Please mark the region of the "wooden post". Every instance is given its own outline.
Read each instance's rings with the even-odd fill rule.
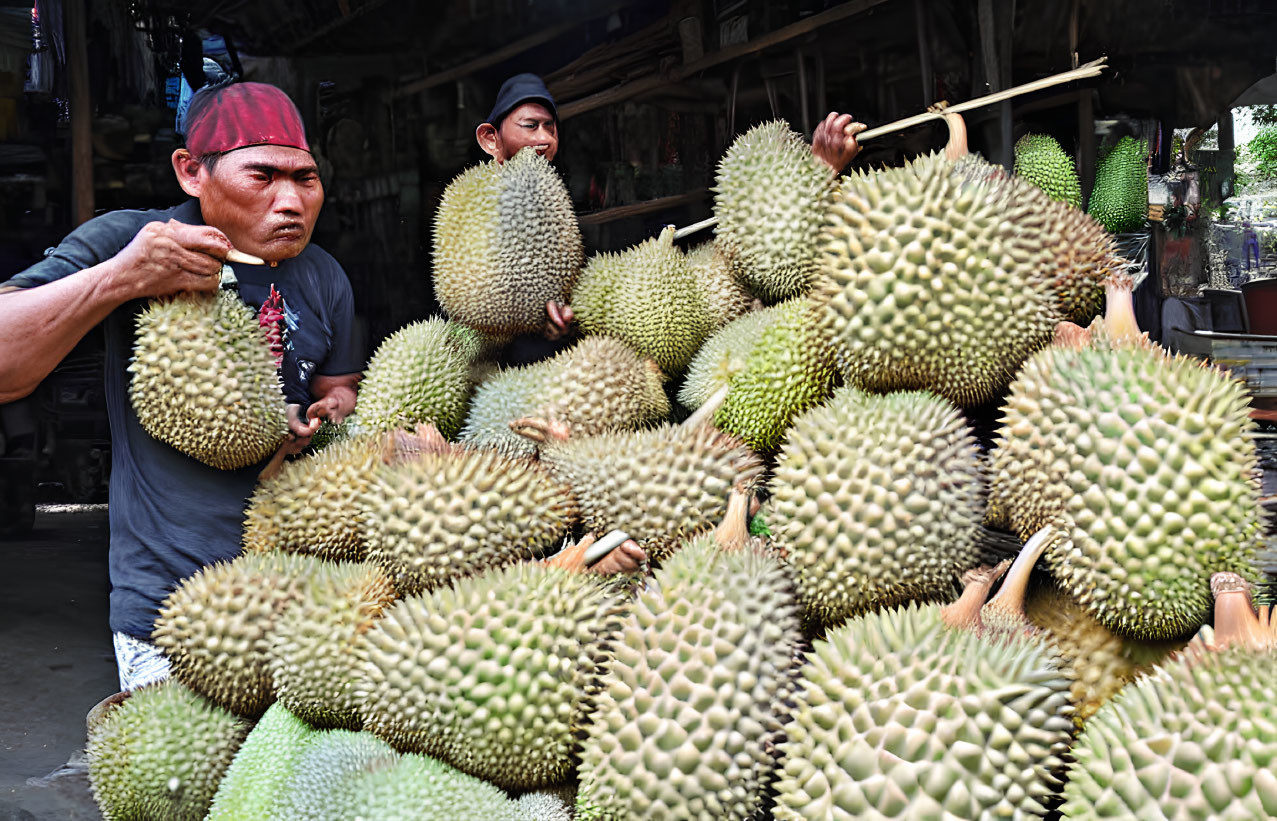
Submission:
[[[94,197],[91,119],[92,115],[88,71],[86,8],[84,0],[67,0],[64,7],[67,50],[69,107],[72,163],[72,188],[73,224],[78,226],[92,218],[94,213]]]
[[[914,12],[919,51],[920,68],[922,85],[922,107],[925,108],[935,103],[934,74],[931,50],[929,29],[926,6],[923,0],[915,0],[914,7]]]
[[[1078,172],[1080,180],[1082,197],[1081,204],[1084,210],[1088,205],[1094,182],[1097,156],[1096,152],[1093,99],[1093,91],[1089,88],[1083,88],[1078,98]]]

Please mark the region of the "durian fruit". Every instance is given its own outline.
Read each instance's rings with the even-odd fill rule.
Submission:
[[[108,821],[199,821],[205,817],[220,782],[250,728],[245,722],[172,679],[133,690],[123,702],[109,710],[104,719],[90,729],[86,748],[91,789],[104,819]]]
[[[618,529],[624,531],[644,549],[651,561],[660,561],[672,553],[682,541],[713,530],[726,515],[731,491],[750,492],[762,471],[760,460],[737,439],[705,425],[691,427],[666,425],[649,430],[584,436],[573,435],[542,448],[541,460],[555,477],[569,486],[579,504],[584,528],[599,535]]]
[[[819,253],[816,243],[836,180],[832,170],[812,154],[810,146],[781,119],[752,127],[734,141],[718,164],[714,187],[717,243],[721,245],[738,277],[754,293],[770,304],[807,294],[819,271]]]
[[[991,462],[993,504],[1022,538],[1050,525],[1055,536],[1045,558],[1060,586],[1111,632],[1139,640],[1175,639],[1191,635],[1210,615],[1209,575],[1220,570],[1253,575],[1252,562],[1262,542],[1263,519],[1248,394],[1240,381],[1195,359],[1170,355],[1105,318],[1082,349],[1053,346],[1029,360],[1009,390]]]
[[[578,733],[588,719],[601,670],[624,618],[621,594],[604,577],[570,571],[538,563],[522,563],[466,578],[422,596],[409,596],[388,609],[384,617],[363,635],[364,673],[357,691],[366,728],[402,750],[423,753],[505,788],[529,789],[561,783],[572,771]]]
[[[499,372],[477,386],[460,440],[465,444],[493,448],[509,455],[531,455],[537,451],[534,442],[511,431],[510,423],[524,417],[556,418],[570,425],[575,433],[585,434],[632,429],[664,419],[671,412],[664,386],[665,378],[655,363],[636,354],[632,348],[615,338],[587,337],[548,360]]]
[[[1063,319],[1077,323],[1090,323],[1104,306],[1105,284],[1112,276],[1121,272],[1126,262],[1117,254],[1113,238],[1094,218],[1077,209],[1058,204],[1043,202],[1043,210],[1052,216],[1052,230],[1040,235],[1049,252],[1050,266],[1060,314]]]
[[[1066,204],[1076,209],[1081,209],[1081,188],[1072,157],[1065,152],[1054,138],[1048,135],[1030,133],[1023,136],[1015,143],[1013,174],[1025,179],[1043,191],[1052,199]]]
[[[342,780],[333,792],[325,817],[337,821],[345,819],[421,819],[425,821],[533,821],[537,807],[531,804],[523,811],[497,787],[426,756],[411,753],[401,756],[392,766],[368,768]]]
[[[1037,191],[1026,181],[987,172],[987,165],[969,160],[955,162],[935,153],[895,168],[844,176],[820,239],[823,275],[828,282],[817,291],[840,368],[848,383],[872,392],[928,389],[964,407],[987,402],[1009,382],[1023,361],[1050,341],[1059,315],[1042,234],[1049,230],[1049,217],[1026,192]]]
[[[755,298],[732,271],[729,261],[717,240],[702,243],[687,252],[687,259],[693,278],[699,285],[704,296],[712,319],[711,330],[716,330],[753,310]]]
[[[315,557],[278,553],[249,553],[230,561],[208,565],[183,581],[161,604],[151,639],[165,653],[175,678],[231,712],[253,718],[259,717],[276,698],[267,653],[269,640],[280,614],[303,594],[304,579],[322,562]]]
[[[291,775],[281,787],[266,821],[339,821],[360,817],[352,814],[339,814],[337,803],[344,786],[364,773],[382,771],[393,768],[400,761],[400,755],[382,740],[368,733],[339,729],[315,733],[307,739]]]
[[[283,787],[290,780],[309,741],[318,731],[287,710],[279,701],[269,707],[247,736],[220,782],[205,821],[263,821],[269,817]]]
[[[128,369],[131,374],[129,397],[138,421],[148,434],[199,461],[219,469],[232,470],[259,463],[272,455],[287,434],[285,403],[274,358],[264,331],[251,311],[230,288],[214,294],[185,294],[153,301],[137,316],[133,352]]]
[[[656,573],[654,587],[641,593],[621,635],[584,745],[579,770],[578,819],[751,819],[758,816],[777,765],[775,749],[796,681],[802,637],[792,583],[779,560],[752,548],[725,554],[708,538],[698,539],[679,551]]]
[[[480,348],[480,337],[472,330],[456,323],[433,317],[402,328],[382,341],[371,359],[360,387],[357,406],[359,426],[364,430],[374,432],[398,429],[410,429],[421,423],[435,424],[446,437],[455,436],[463,422],[471,389],[470,367]]]
[[[651,358],[668,377],[680,374],[717,324],[701,286],[682,251],[673,245],[673,226],[668,226],[658,235],[620,253],[601,253],[590,258],[572,295],[572,306],[581,329],[586,333],[611,336],[626,342],[641,356]]]
[[[693,357],[678,393],[678,401],[686,408],[694,411],[710,400],[719,391],[728,388],[733,378],[745,369],[751,353],[765,329],[775,322],[781,312],[775,307],[750,312],[728,323],[711,335]]]
[[[492,335],[540,332],[547,322],[546,306],[549,301],[565,301],[571,293],[584,262],[583,240],[570,197],[561,178],[547,161],[528,146],[504,163],[486,162],[462,172],[446,187],[436,215],[433,236],[433,275],[436,298],[451,319]]]
[[[834,625],[865,611],[910,600],[939,599],[951,593],[963,571],[978,564],[984,493],[977,442],[969,426],[952,403],[926,392],[903,392],[874,397],[845,386],[826,404],[797,417],[770,481],[771,503],[766,523],[789,557],[809,625]]]
[[[334,560],[362,560],[366,554],[363,514],[357,505],[382,457],[385,444],[380,436],[369,434],[358,434],[349,438],[331,443],[321,451],[284,464],[278,475],[261,480],[247,503],[242,541],[245,551],[264,552],[277,550],[315,555]]]
[[[1196,638],[1190,649],[1137,683],[1133,683],[1089,720],[1074,746],[1061,812],[1068,819],[1155,817],[1169,819],[1253,819],[1277,817],[1277,719],[1272,708],[1272,685],[1277,672],[1277,630],[1267,607],[1257,616],[1250,604],[1246,582],[1233,574],[1216,574],[1215,633],[1209,645]]]
[[[763,454],[773,454],[782,444],[795,417],[828,398],[834,391],[838,380],[834,351],[829,338],[820,326],[820,310],[808,298],[799,298],[771,307],[774,318],[762,331],[747,357],[743,369],[731,376],[723,403],[712,418],[719,428],[742,439],[749,447]]]
[[[534,557],[560,543],[576,522],[579,510],[568,486],[532,459],[506,457],[494,451],[458,448],[448,452],[423,453],[417,458],[379,467],[361,501],[369,560],[382,566],[401,595],[411,595],[445,586],[457,579]]]
[[[1147,218],[1148,193],[1147,142],[1125,135],[1097,163],[1095,181],[1087,208],[1087,212],[1114,234],[1140,230]]]
[[[331,444],[350,438],[353,428],[351,422],[353,415],[337,425],[326,419],[322,421],[320,427],[311,438],[309,445],[310,453],[317,453]]]
[[[306,580],[302,597],[279,616],[269,639],[269,665],[278,700],[291,712],[314,727],[358,729],[361,724],[353,692],[359,666],[357,651],[359,636],[372,627],[396,597],[394,588],[382,568],[370,563],[332,563],[321,566]]]
[[[1014,818],[1044,816],[1057,789],[1072,730],[1069,684],[1048,647],[1039,639],[1011,632],[981,636],[977,631],[948,627],[939,605],[910,605],[872,613],[830,631],[807,658],[793,721],[785,727],[788,738],[780,746],[784,759],[774,816],[778,820],[842,818]]]
[[[531,792],[520,796],[515,802],[514,810],[518,821],[572,821],[576,817],[572,808],[556,795],[548,792]]]

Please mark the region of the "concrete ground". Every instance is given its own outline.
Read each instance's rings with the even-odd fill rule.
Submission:
[[[0,542],[0,796],[0,821],[76,821],[101,818],[92,798],[84,765],[66,766],[81,757],[85,740],[85,713],[99,701],[119,689],[108,622],[107,517],[104,505],[89,511],[55,512],[42,507],[30,536]]]

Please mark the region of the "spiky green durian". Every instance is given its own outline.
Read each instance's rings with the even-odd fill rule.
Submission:
[[[577,733],[589,716],[600,670],[624,616],[620,594],[602,577],[535,563],[522,563],[466,579],[422,596],[411,596],[394,605],[363,638],[364,674],[358,691],[366,728],[403,750],[424,753],[503,787],[531,788],[563,782],[573,768]]]
[[[532,441],[511,431],[509,423],[523,417],[554,418],[570,425],[575,434],[588,434],[633,429],[668,417],[670,410],[662,373],[652,360],[640,358],[626,343],[607,337],[588,337],[549,360],[498,372],[477,387],[460,439],[467,444],[494,448],[510,455],[532,455],[538,448]]]
[[[257,717],[276,699],[267,654],[269,638],[282,611],[302,596],[303,580],[323,561],[311,556],[276,553],[252,553],[204,567],[186,579],[162,602],[151,638],[167,657],[174,677],[219,705],[242,716]]]
[[[750,491],[762,470],[760,460],[737,439],[706,425],[689,427],[665,425],[651,430],[572,437],[543,447],[541,459],[555,477],[570,486],[578,502],[585,528],[600,536],[616,528],[624,531],[646,551],[651,561],[661,561],[683,541],[713,529],[724,519],[732,489]]]
[[[733,272],[728,259],[718,241],[704,242],[687,252],[687,258],[694,280],[699,283],[713,321],[712,331],[753,310],[754,297]]]
[[[945,399],[921,391],[873,396],[845,386],[826,404],[797,417],[770,481],[771,505],[767,521],[775,538],[786,548],[807,618],[812,625],[833,625],[867,610],[908,600],[942,598],[953,590],[961,572],[979,562],[978,538],[983,512],[983,486],[976,438],[958,410]]]
[[[1217,597],[1214,636],[1206,647],[1196,640],[1187,652],[1126,689],[1093,715],[1075,744],[1061,811],[1065,819],[1154,817],[1169,819],[1253,819],[1277,817],[1277,720],[1272,709],[1272,684],[1277,673],[1277,631],[1266,608],[1257,619],[1239,577],[1233,576],[1234,588]]]
[[[1066,204],[1076,209],[1081,209],[1081,186],[1072,159],[1052,136],[1037,134],[1025,134],[1015,143],[1013,172],[1042,190],[1052,199]]]
[[[207,813],[219,783],[248,732],[248,724],[172,679],[136,689],[90,730],[86,748],[91,790],[106,821],[200,821]]]
[[[555,169],[530,146],[503,163],[489,161],[462,172],[446,187],[435,218],[433,238],[433,274],[435,294],[450,318],[493,335],[542,331],[547,321],[546,306],[549,301],[566,301],[584,263],[583,242],[570,196]]]
[[[710,538],[700,538],[678,552],[656,573],[655,586],[642,592],[620,636],[583,749],[580,767],[579,816],[586,819],[752,819],[758,815],[776,767],[775,745],[783,737],[781,728],[796,679],[801,631],[791,580],[778,560],[753,549],[722,553]]]
[[[1125,135],[1097,162],[1095,181],[1086,211],[1114,234],[1140,230],[1147,218],[1148,195],[1147,142]]]
[[[582,274],[572,297],[572,308],[584,333],[613,336],[629,344],[639,355],[652,359],[668,377],[677,375],[685,369],[696,351],[717,324],[716,316],[712,315],[705,295],[683,252],[673,245],[673,226],[663,230],[659,236],[619,253],[600,253],[591,258]]]
[[[267,821],[297,821],[304,818],[313,821],[340,821],[359,817],[358,815],[338,814],[337,800],[346,785],[364,774],[392,769],[400,760],[401,756],[384,741],[368,733],[339,729],[316,732],[307,739],[291,775],[281,787],[272,806]]]
[[[771,303],[807,294],[819,271],[817,240],[835,180],[833,171],[813,155],[809,145],[782,120],[759,124],[737,137],[718,164],[714,187],[717,242],[721,245],[737,275],[751,291]]]
[[[464,419],[471,387],[469,372],[480,346],[479,336],[469,328],[436,317],[401,328],[382,342],[370,361],[359,390],[358,418],[361,429],[373,432],[412,428],[421,423],[433,424],[447,437],[455,436]]]
[[[270,817],[271,810],[285,784],[290,780],[309,741],[317,731],[285,708],[281,703],[277,702],[270,706],[249,733],[217,787],[206,821],[264,821]]]
[[[837,385],[837,370],[830,339],[820,326],[820,311],[808,298],[799,298],[773,306],[774,319],[763,328],[742,369],[730,378],[728,392],[713,421],[723,430],[740,438],[755,451],[767,454],[774,453],[781,445],[795,417],[828,397]]]
[[[215,294],[185,294],[153,301],[137,316],[132,359],[128,368],[132,375],[129,388],[130,401],[140,424],[151,436],[212,467],[231,470],[262,462],[276,450],[287,432],[285,405],[275,362],[263,328],[235,291],[226,288]]]
[[[849,383],[868,391],[929,389],[963,407],[989,400],[1008,383],[1024,359],[1050,342],[1059,315],[1045,247],[1040,238],[1049,219],[1023,192],[1036,190],[1027,182],[990,173],[970,160],[956,163],[936,153],[895,168],[843,177],[820,239],[823,275],[828,282],[818,290],[825,326],[833,338],[839,367]]]
[[[457,449],[444,453],[425,453],[416,458],[380,467],[362,499],[369,560],[381,564],[403,596],[435,589],[459,578],[534,557],[561,542],[574,525],[579,511],[568,486],[532,459],[506,457],[494,451]]]
[[[695,410],[710,399],[720,389],[728,387],[735,376],[745,370],[750,355],[763,333],[781,314],[776,306],[748,313],[730,322],[711,335],[693,357],[678,394],[679,403],[690,410]]]
[[[521,813],[517,805],[495,786],[426,756],[409,752],[389,766],[373,766],[341,779],[329,794],[322,818],[337,821],[348,819],[419,819],[431,821],[532,821],[535,816]]]
[[[317,453],[331,444],[350,438],[354,427],[351,423],[353,417],[349,417],[340,424],[335,424],[326,419],[322,421],[320,427],[311,438],[309,449],[312,453]]]
[[[572,807],[565,803],[559,796],[546,792],[533,792],[520,796],[515,802],[514,810],[519,821],[573,821],[575,816]]]
[[[319,452],[285,464],[277,475],[261,481],[248,501],[242,540],[245,551],[263,552],[276,550],[312,554],[335,560],[362,560],[366,553],[363,513],[358,504],[381,460],[385,444],[378,435],[361,434],[330,444]]]
[[[269,638],[269,666],[278,701],[314,727],[359,729],[360,721],[353,693],[359,662],[356,651],[359,636],[374,625],[386,607],[395,600],[396,594],[390,580],[381,568],[371,563],[334,563],[318,566],[305,581],[302,596],[280,615]]]
[[[1063,589],[1078,600],[1102,625],[1121,635],[1146,641],[1188,636],[1206,620],[1210,611],[1209,575],[1222,570],[1252,576],[1252,562],[1262,540],[1263,515],[1247,393],[1241,383],[1224,372],[1146,344],[1118,345],[1096,343],[1082,350],[1053,346],[1030,360],[1010,388],[991,463],[991,499],[1022,539],[1050,525],[1056,538],[1045,559]]]
[[[1017,634],[982,635],[946,626],[939,606],[910,604],[906,607],[871,613],[829,632],[826,640],[817,641],[804,669],[793,721],[785,727],[788,739],[780,745],[784,760],[774,817],[780,821],[839,818],[959,818],[1028,817],[1044,815],[1060,781],[1057,776],[1070,741],[1072,726],[1068,679],[1058,670],[1054,655],[1041,640]]]

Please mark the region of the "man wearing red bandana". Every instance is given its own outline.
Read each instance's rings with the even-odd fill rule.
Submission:
[[[290,448],[301,449],[325,417],[337,423],[354,409],[356,383],[365,364],[363,352],[356,349],[351,286],[337,261],[309,241],[325,195],[296,106],[280,89],[257,82],[203,88],[192,99],[186,115],[186,145],[172,154],[172,166],[182,189],[193,199],[163,211],[120,211],[102,215],[79,227],[41,261],[0,286],[0,403],[27,396],[92,327],[105,321],[107,351],[105,383],[112,442],[110,494],[110,623],[115,639],[122,689],[131,689],[167,673],[163,658],[149,641],[159,603],[183,579],[207,564],[232,558],[239,552],[244,506],[262,466],[227,472],[203,465],[144,433],[128,400],[128,371],[135,316],[151,297],[218,289],[220,271],[232,248],[263,259],[267,265],[233,264],[241,298],[268,324],[273,324],[293,439]]]

